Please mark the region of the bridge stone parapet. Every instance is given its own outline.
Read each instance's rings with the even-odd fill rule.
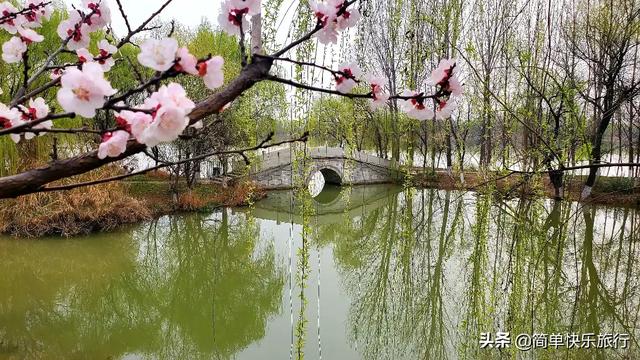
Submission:
[[[306,178],[316,171],[320,171],[324,176],[327,183],[351,185],[386,183],[394,182],[400,179],[399,173],[395,168],[393,162],[363,152],[346,150],[341,148],[327,147],[320,147],[316,148],[307,148],[306,153],[306,161],[303,174],[302,166],[298,166],[298,172]],[[257,163],[252,166],[249,172],[249,177],[262,187],[268,189],[292,188],[294,179],[294,162],[295,154],[291,148],[285,148],[273,152],[263,153]]]

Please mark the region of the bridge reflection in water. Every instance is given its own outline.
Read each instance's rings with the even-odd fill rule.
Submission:
[[[310,204],[313,208],[313,223],[320,225],[340,223],[347,217],[354,218],[368,212],[388,205],[388,199],[395,196],[401,192],[402,188],[398,186],[378,185],[343,187],[327,184],[319,195],[311,200]],[[261,219],[274,220],[279,223],[292,221],[296,224],[302,224],[302,216],[299,202],[293,192],[288,190],[271,191],[266,199],[256,203],[251,211],[254,216]]]
[[[587,208],[575,203],[525,199],[501,201],[493,197],[469,193],[407,189],[384,185],[328,190],[319,201],[305,200],[313,212],[307,217],[288,192],[273,194],[250,210],[221,209],[211,214],[173,215],[117,232],[80,238],[31,241],[0,238],[0,359],[347,359],[496,359],[500,358],[565,359],[640,359],[637,337],[640,326],[640,211],[609,207]],[[629,349],[609,350],[552,348],[520,353],[515,348],[483,350],[479,347],[480,332],[496,332],[556,334],[628,333],[632,336]]]

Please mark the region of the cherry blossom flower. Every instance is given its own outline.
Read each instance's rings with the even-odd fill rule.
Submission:
[[[455,67],[456,62],[452,59],[442,59],[439,64],[437,68],[433,70],[431,75],[427,82],[430,85],[438,85],[447,80],[453,75],[453,70]]]
[[[142,108],[147,109],[152,109],[155,111],[151,115],[151,120],[138,114],[125,114],[127,123],[132,124],[131,131],[139,142],[148,146],[152,147],[164,142],[169,142],[175,140],[186,128],[190,122],[188,115],[196,105],[187,96],[186,92],[182,86],[176,83],[172,83],[166,86],[163,86],[142,104]]]
[[[50,109],[46,102],[42,97],[37,97],[39,98],[29,100],[29,107],[21,107],[25,110],[22,115],[23,120],[30,120],[28,121],[43,119],[49,115]],[[50,129],[52,125],[51,121],[48,121],[48,124],[44,123],[37,124],[42,126],[39,128],[45,128]],[[38,128],[37,126],[33,128]]]
[[[464,90],[462,85],[458,78],[454,75],[449,79],[448,86],[446,90],[451,93],[451,96],[459,97],[462,96]]]
[[[138,139],[138,141],[150,147],[156,146],[161,143],[173,141],[179,137],[189,124],[189,119],[186,112],[182,109],[178,107],[170,105],[162,105],[158,110],[155,115],[153,122],[146,128]]]
[[[28,107],[19,104],[19,111],[21,114],[20,118],[22,123],[25,123],[46,118],[49,114],[50,110],[48,106],[43,98],[40,97],[35,99],[30,99]],[[50,130],[53,125],[53,121],[49,120],[37,124],[32,127],[33,129]],[[36,136],[31,132],[26,132],[24,135],[26,140],[29,140]],[[40,133],[40,135],[44,135],[44,133]]]
[[[57,69],[53,69],[49,76],[51,80],[55,80],[59,78],[64,74],[64,70],[60,68],[55,68]]]
[[[84,23],[81,15],[76,11],[71,11],[68,19],[61,22],[57,28],[57,32],[60,38],[65,42],[68,38],[67,48],[71,50],[75,50],[88,47],[90,42],[90,30],[88,25]]]
[[[337,12],[344,6],[344,0],[329,0],[328,4],[336,10],[336,16],[335,21],[337,24],[337,30],[343,30],[355,26],[359,20],[361,16],[360,11],[356,8],[348,8],[343,11],[341,15],[337,16]]]
[[[154,70],[163,72],[168,70],[174,65],[178,48],[178,44],[176,40],[172,38],[165,38],[161,40],[151,38],[144,41],[144,43],[140,46],[141,52],[138,56],[139,63]]]
[[[405,90],[402,94],[403,97],[409,97],[412,99],[403,100],[401,104],[404,112],[406,112],[408,117],[421,121],[429,119],[433,119],[435,115],[433,109],[427,107],[424,103],[425,99],[420,98],[421,94],[414,91]]]
[[[104,77],[104,73],[99,64],[93,63],[88,63],[84,65],[82,70],[75,68],[69,68],[61,78],[61,88],[57,94],[58,101],[64,110],[68,112],[73,112],[81,116],[88,118],[93,118],[96,113],[96,109],[101,108],[105,102],[105,97],[113,95],[117,92]]]
[[[379,76],[369,74],[366,78],[371,87],[371,91],[373,98],[370,102],[370,108],[374,111],[385,106],[390,97],[389,94],[384,93],[383,90],[385,79]]]
[[[160,87],[158,91],[153,94],[150,98],[152,104],[158,104],[162,106],[173,106],[181,109],[188,114],[195,108],[195,103],[187,97],[187,93],[181,85],[176,83],[170,83],[170,84]]]
[[[141,139],[143,133],[147,128],[153,121],[153,116],[144,112],[137,112],[125,110],[115,114],[117,123],[120,128],[128,132],[134,136],[138,141]]]
[[[198,64],[199,75],[203,78],[205,84],[208,88],[212,90],[216,89],[220,87],[224,84],[224,74],[223,70],[224,60],[221,56],[215,56],[207,61]]]
[[[452,59],[442,59],[438,66],[432,73],[427,82],[430,85],[438,86],[445,92],[445,96],[454,96],[458,97],[462,95],[463,91],[463,87],[458,78],[458,68],[456,65],[456,61]]]
[[[111,11],[106,1],[107,0],[83,0],[83,6],[90,11],[83,22],[87,25],[90,32],[94,32],[99,30],[105,27],[111,23]]]
[[[258,13],[259,11],[259,1],[251,0],[227,0],[222,2],[220,11],[218,17],[218,22],[224,31],[230,35],[240,35],[240,27],[242,26],[243,31],[249,29],[249,23],[246,16],[251,10],[255,11],[256,1],[258,4]]]
[[[447,119],[450,117],[457,107],[457,102],[454,100],[450,100],[448,101],[441,101],[438,105],[435,115],[437,120],[442,120]]]
[[[6,63],[10,64],[20,62],[22,59],[23,55],[27,50],[27,45],[18,37],[13,36],[9,41],[5,42],[2,46],[2,58]]]
[[[354,63],[340,65],[339,74],[334,75],[336,83],[336,90],[341,93],[346,94],[350,92],[357,84],[358,79],[360,78],[362,73],[358,65]]]
[[[338,38],[337,24],[336,19],[338,9],[326,3],[311,1],[310,6],[322,29],[317,32],[313,35],[318,39],[318,41],[323,44],[336,43]]]
[[[192,55],[186,47],[183,47],[179,49],[178,48],[177,57],[179,60],[175,66],[177,71],[187,73],[193,75],[198,75],[199,73],[198,68],[197,70],[198,61],[196,57]]]
[[[8,17],[0,24],[0,28],[5,30],[11,34],[16,34],[19,27],[23,25],[24,19],[23,17],[18,17],[14,14],[18,14],[18,11],[12,4],[7,1],[0,3],[0,16],[4,17]],[[13,18],[9,18],[11,17],[13,14]]]
[[[99,55],[97,61],[102,67],[105,72],[110,71],[115,64],[115,60],[113,56],[119,49],[115,46],[111,45],[105,38],[98,43]]]
[[[75,51],[79,62],[84,64],[85,63],[94,61],[94,56],[86,48],[82,48]]]
[[[27,28],[19,27],[18,32],[22,41],[27,45],[29,45],[34,42],[41,42],[44,40],[44,36],[43,36],[39,34],[35,31]]]
[[[104,134],[102,138],[102,142],[99,147],[98,154],[98,159],[104,159],[108,157],[117,157],[124,153],[126,149],[128,141],[130,136],[128,132],[121,130],[119,130],[112,133],[108,132]]]
[[[18,126],[24,123],[24,121],[20,120],[20,113],[17,109],[8,107],[4,104],[0,103],[0,128],[8,129],[13,127]],[[11,139],[17,144],[21,138],[20,134],[10,134]]]
[[[26,20],[21,26],[37,28],[41,26],[43,20],[49,20],[51,15],[53,11],[51,6],[44,0],[27,0],[24,5],[25,9],[31,10],[24,14],[24,19]]]

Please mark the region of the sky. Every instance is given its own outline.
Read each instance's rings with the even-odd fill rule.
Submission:
[[[221,0],[174,0],[161,14],[159,18],[168,21],[174,19],[179,22],[190,27],[198,26],[203,18],[207,18],[212,24],[217,24],[217,15],[220,8]],[[166,0],[120,0],[133,28],[137,27],[158,9],[159,9]],[[104,0],[108,2],[112,11],[112,25],[116,34],[121,35],[126,34],[126,27],[118,8],[115,0]],[[68,4],[80,4],[81,0],[63,0]]]

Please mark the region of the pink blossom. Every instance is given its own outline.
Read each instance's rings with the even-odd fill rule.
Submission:
[[[59,78],[64,74],[64,70],[62,69],[53,69],[51,73],[50,74],[50,78],[51,80],[55,80]]]
[[[25,21],[23,26],[30,27],[40,27],[43,20],[48,20],[53,12],[51,4],[47,4],[46,0],[27,0],[24,5],[25,9],[30,9],[24,16]]]
[[[11,34],[16,34],[19,27],[23,25],[24,19],[23,17],[18,17],[13,19],[8,18],[0,24],[0,28],[5,30]],[[0,3],[0,17],[7,17],[17,13],[18,11],[12,4],[7,1]]]
[[[357,84],[358,79],[361,77],[361,71],[358,65],[354,63],[344,64],[340,66],[339,71],[340,73],[334,75],[336,83],[336,90],[341,93],[346,94],[350,92]]]
[[[335,22],[331,22],[326,25],[314,35],[318,40],[321,44],[325,44],[325,45],[333,43],[337,43],[339,34],[337,30],[337,26]]]
[[[27,45],[18,37],[13,36],[9,41],[5,42],[2,46],[2,58],[5,62],[10,64],[20,62],[22,59],[23,55],[27,50]]]
[[[179,137],[189,124],[189,119],[186,112],[182,109],[171,105],[162,105],[158,110],[155,115],[153,122],[146,128],[138,139],[139,142],[148,146],[152,147],[164,142],[168,142],[173,141]]]
[[[337,13],[337,9],[329,4],[314,1],[310,1],[310,6],[318,22],[322,28],[314,35],[318,40],[322,44],[336,43],[338,38],[337,24],[336,19]]]
[[[99,147],[98,154],[98,158],[103,159],[107,157],[117,157],[124,153],[126,149],[129,138],[129,133],[125,131],[119,130],[112,133],[105,133],[103,136],[102,142]]]
[[[69,19],[62,21],[57,28],[57,32],[60,38],[64,41],[69,40],[67,46],[69,50],[75,50],[88,47],[90,42],[90,31],[89,27],[83,20],[80,14],[76,11],[71,11]]]
[[[456,109],[458,104],[455,100],[451,100],[447,101],[441,101],[438,105],[435,115],[437,120],[441,120],[448,119]]]
[[[94,62],[94,56],[86,48],[82,48],[77,50],[76,49],[76,54],[80,63]]]
[[[191,112],[195,107],[194,102],[188,98],[185,90],[179,83],[171,83],[170,84],[163,86],[149,98],[154,102],[162,106],[169,106],[176,107],[183,110],[187,114]]]
[[[463,92],[463,87],[461,83],[457,77],[455,74],[449,79],[447,91],[451,92],[451,96],[459,97],[462,96]]]
[[[430,85],[438,85],[452,76],[456,65],[456,61],[452,59],[442,59],[439,64],[437,68],[433,70],[431,75],[427,82]]]
[[[433,110],[425,104],[426,99],[420,98],[420,94],[414,91],[405,90],[402,94],[403,97],[411,97],[411,99],[403,100],[401,104],[403,111],[406,112],[408,117],[421,121],[429,119],[433,119],[435,115]]]
[[[166,86],[163,86],[155,93],[148,98],[141,107],[148,110],[150,109],[155,111],[151,115],[152,120],[136,113],[136,119],[132,119],[131,116],[127,115],[127,122],[133,124],[131,131],[139,142],[148,146],[152,147],[164,142],[169,142],[178,138],[189,124],[190,122],[188,115],[196,105],[188,97],[182,86],[176,83],[172,83]],[[135,126],[140,126],[136,130]]]
[[[178,48],[178,44],[176,40],[172,38],[165,38],[161,40],[149,38],[140,46],[141,52],[138,56],[138,61],[144,66],[154,69],[154,70],[163,72],[168,70],[174,65]]]
[[[18,30],[21,39],[25,44],[29,45],[34,42],[41,42],[44,40],[44,36],[43,36],[39,34],[35,31],[27,28],[19,27]]]
[[[139,140],[144,132],[147,128],[153,121],[153,116],[144,112],[137,112],[125,110],[115,114],[117,123],[120,128],[132,134],[135,138]]]
[[[104,77],[104,73],[100,65],[93,63],[88,63],[84,65],[82,70],[75,68],[69,68],[61,78],[61,87],[57,94],[58,101],[64,110],[68,112],[74,112],[81,116],[88,118],[93,118],[96,113],[96,109],[101,108],[105,102],[105,97],[114,95],[117,91],[112,88],[110,83]]]
[[[354,7],[345,9],[341,15],[337,16],[337,12],[344,6],[344,0],[329,0],[328,2],[329,6],[333,7],[336,12],[336,16],[335,20],[337,24],[337,30],[343,30],[355,26],[360,19],[361,15],[358,9]]]
[[[463,87],[458,78],[458,68],[456,65],[456,61],[452,59],[442,59],[439,65],[432,73],[427,84],[439,86],[444,91],[446,96],[454,96],[458,97],[462,95],[463,91]]]
[[[17,109],[8,107],[4,104],[0,103],[0,128],[8,129],[13,127],[18,126],[24,123],[20,118],[20,113]],[[11,139],[17,144],[21,138],[20,134],[10,134]]]
[[[221,56],[215,56],[207,61],[199,64],[198,68],[200,76],[203,77],[204,82],[207,87],[212,90],[216,89],[220,87],[224,84],[224,74],[223,70],[224,60]]]
[[[28,116],[23,113],[23,119],[27,120],[37,120],[45,118],[49,115],[50,109],[46,102],[42,97],[37,97],[39,98],[29,100],[29,107],[27,108]],[[52,128],[48,125],[44,125],[43,128]],[[40,124],[45,124],[44,122]]]
[[[88,27],[90,32],[94,32],[99,30],[105,27],[111,23],[111,11],[108,5],[106,0],[83,0],[83,6],[89,10],[87,14],[86,18],[84,22]]]
[[[371,87],[371,91],[373,98],[370,102],[370,108],[374,111],[385,106],[390,97],[389,94],[384,93],[384,87],[385,79],[379,76],[369,74],[366,78]]]
[[[110,71],[115,64],[115,59],[114,61],[113,55],[118,51],[118,47],[111,45],[105,38],[98,43],[99,55],[97,61],[102,67],[105,72]]]
[[[193,75],[198,75],[199,72],[197,68],[198,61],[196,57],[192,55],[186,47],[183,47],[179,49],[178,48],[177,57],[179,60],[178,64],[176,64],[176,70],[180,72],[184,72]]]
[[[30,99],[29,103],[29,107],[19,105],[21,115],[20,119],[24,122],[28,122],[36,120],[45,119],[49,114],[50,110],[48,106],[43,98],[40,97],[35,99]],[[40,123],[32,127],[33,129],[50,130],[53,125],[53,121],[49,120]],[[27,132],[25,135],[25,139],[29,140],[35,136],[35,134]],[[44,135],[42,132],[40,135]]]
[[[223,30],[230,35],[240,35],[240,25],[245,32],[249,27],[249,23],[246,17],[249,13],[250,9],[249,5],[253,6],[255,11],[255,5],[251,4],[244,4],[247,2],[256,2],[253,0],[249,1],[235,0],[227,0],[222,2],[220,11],[218,17],[218,22]],[[259,9],[259,1],[257,1],[258,7]]]

